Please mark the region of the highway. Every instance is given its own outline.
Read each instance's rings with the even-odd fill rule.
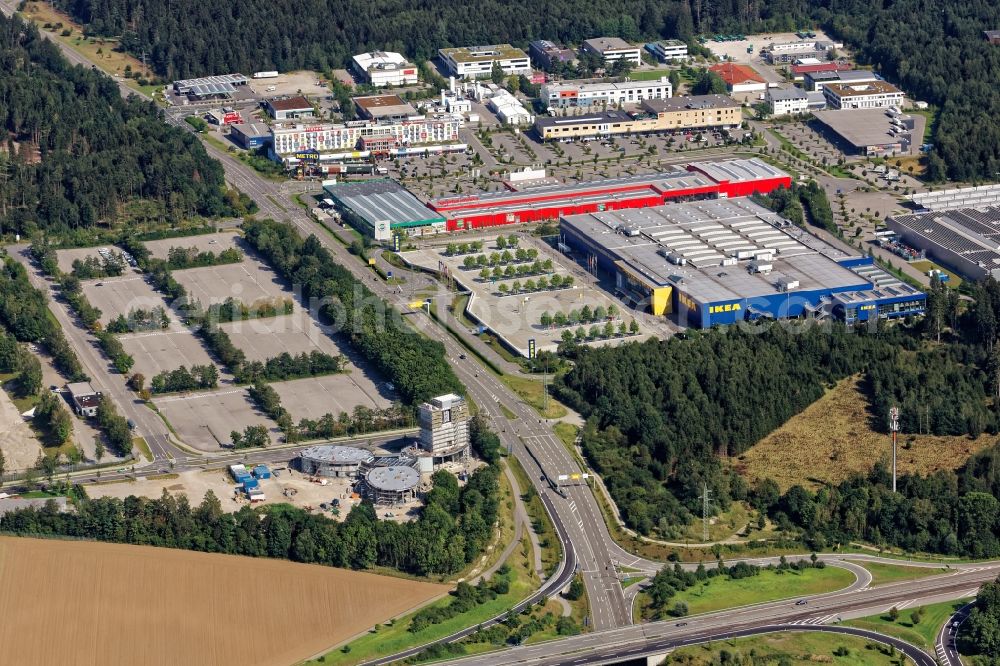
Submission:
[[[995,578],[1000,571],[1000,564],[990,564],[923,579],[858,589],[855,585],[838,592],[760,604],[674,620],[657,622],[589,633],[548,643],[517,647],[448,662],[455,665],[504,666],[527,664],[542,666],[566,664],[592,664],[611,663],[630,657],[659,653],[675,647],[738,636],[796,628],[803,631],[822,627],[828,623],[885,612],[893,606],[911,607],[974,595],[981,584]],[[924,655],[924,663],[935,663],[929,656]]]

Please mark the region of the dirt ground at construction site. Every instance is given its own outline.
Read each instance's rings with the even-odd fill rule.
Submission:
[[[159,498],[164,490],[175,495],[184,494],[192,505],[200,504],[209,490],[216,494],[224,511],[233,512],[249,502],[225,468],[207,471],[197,470],[139,478],[130,482],[99,483],[86,486],[89,497],[109,497],[124,498],[130,495]],[[254,505],[286,503],[322,514],[334,520],[343,519],[354,505],[362,501],[356,496],[352,497],[352,484],[349,478],[329,478],[322,481],[310,481],[309,477],[284,465],[278,465],[273,468],[279,476],[259,481],[267,499]],[[419,500],[403,506],[379,510],[380,518],[389,512],[396,521],[404,521],[416,517],[420,504]],[[331,505],[335,499],[339,501],[339,510],[334,512]]]

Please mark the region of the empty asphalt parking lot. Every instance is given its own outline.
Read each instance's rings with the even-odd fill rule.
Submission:
[[[376,385],[374,379],[355,367],[352,372],[276,383],[270,384],[280,396],[282,405],[288,410],[296,422],[303,418],[317,419],[328,413],[338,415],[342,412],[352,413],[356,406],[360,405],[370,409],[381,409],[391,405],[391,396],[384,386]]]
[[[252,403],[245,388],[224,387],[214,391],[195,392],[176,395],[168,395],[154,399],[154,404],[171,425],[180,439],[189,445],[203,451],[217,451],[221,445],[229,445],[232,441],[230,434],[234,430],[242,432],[248,425],[264,425],[268,427],[272,442],[278,442],[279,432],[275,423],[257,409]]]
[[[162,296],[151,288],[144,278],[128,271],[124,276],[97,280],[89,280],[82,283],[82,290],[88,301],[102,313],[99,321],[104,325],[119,315],[127,315],[132,309],[150,309],[157,306],[166,306]]]

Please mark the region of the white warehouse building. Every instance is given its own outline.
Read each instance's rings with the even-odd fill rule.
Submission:
[[[586,107],[597,105],[608,106],[619,104],[633,104],[652,99],[664,99],[672,97],[672,87],[667,77],[662,77],[657,81],[628,81],[617,83],[591,83],[587,84],[559,83],[546,84],[541,87],[540,98],[549,108]]]
[[[373,51],[353,56],[353,66],[357,73],[364,78],[366,82],[375,87],[398,86],[412,85],[418,83],[418,71],[416,65],[407,61],[401,54],[393,52]]]
[[[501,89],[488,99],[488,105],[490,109],[496,113],[499,119],[503,124],[517,126],[530,124],[535,120],[529,111],[524,108],[520,101],[505,89]]]

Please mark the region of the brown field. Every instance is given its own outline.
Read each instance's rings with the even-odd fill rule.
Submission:
[[[446,586],[318,566],[278,561],[114,544],[0,537],[0,628],[3,662],[25,666],[48,666],[53,664],[154,666],[180,664],[262,666],[284,666],[298,662],[446,592]]]
[[[859,388],[860,379],[855,377],[844,380],[809,407],[763,439],[733,462],[740,473],[751,480],[772,477],[784,490],[797,483],[813,488],[823,484],[840,482],[856,472],[866,473],[880,460],[891,460],[891,444],[887,435],[872,430],[867,400]],[[999,442],[996,437],[984,435],[977,438],[900,434],[898,452],[899,472],[927,474],[942,469],[958,469],[973,453]]]

